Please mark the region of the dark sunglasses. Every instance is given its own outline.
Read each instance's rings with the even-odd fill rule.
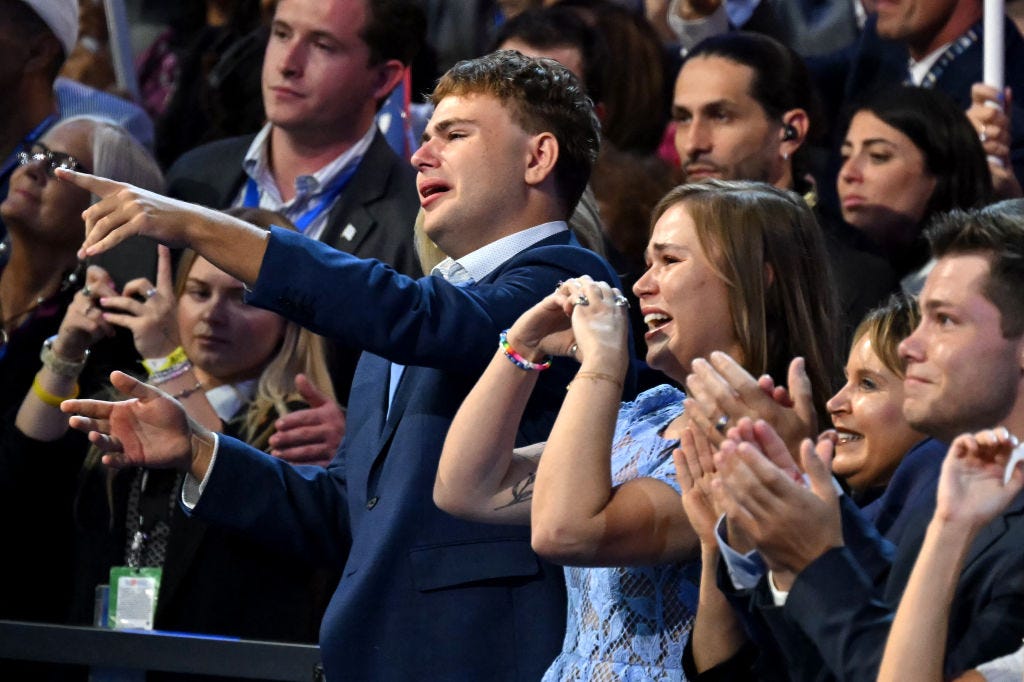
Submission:
[[[62,152],[50,150],[42,142],[35,142],[29,152],[19,152],[18,156],[19,164],[23,166],[36,162],[44,162],[44,167],[48,176],[54,177],[54,171],[58,168],[80,172],[84,171],[84,166],[72,156]]]

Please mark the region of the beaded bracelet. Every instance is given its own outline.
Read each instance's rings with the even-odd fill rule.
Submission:
[[[90,351],[86,349],[82,360],[77,361],[69,360],[58,355],[53,348],[58,335],[54,335],[46,339],[43,344],[40,353],[40,359],[43,365],[56,375],[67,378],[77,378],[84,368],[88,359]]]
[[[63,401],[76,398],[79,394],[79,387],[76,381],[73,393],[67,396],[58,396],[50,392],[43,387],[37,373],[32,385],[32,392],[45,404],[54,408],[59,408]]]
[[[184,389],[172,395],[173,398],[180,400],[186,398],[195,393],[203,388],[201,382],[196,381],[195,385]]]
[[[181,376],[193,369],[193,364],[186,358],[184,361],[172,366],[167,369],[151,374],[148,382],[152,385],[161,385]]]
[[[521,369],[528,371],[542,371],[551,367],[551,359],[549,355],[544,362],[539,363],[533,362],[523,357],[510,346],[507,339],[508,328],[500,333],[499,338],[499,346],[507,358],[515,365]]]

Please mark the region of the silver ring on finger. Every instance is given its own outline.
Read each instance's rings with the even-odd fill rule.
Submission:
[[[573,302],[573,306],[589,306],[590,302],[586,295],[581,293],[577,297]]]
[[[150,299],[154,297],[158,293],[156,288],[150,286],[144,293],[145,299]]]
[[[725,435],[728,427],[729,421],[729,417],[726,415],[722,415],[716,421],[714,425],[715,430],[720,434]]]
[[[569,350],[569,354],[574,357],[578,356],[577,355],[578,349],[578,344],[574,343],[570,346]]]
[[[81,292],[84,296],[91,299],[93,295],[93,293],[89,287],[90,286],[86,285],[82,287]]]
[[[979,133],[979,140],[983,143],[988,140],[987,129],[987,124],[983,124],[980,132]]]
[[[628,299],[624,296],[620,294],[615,296],[613,300],[613,304],[617,307],[624,308],[629,308],[629,303]]]

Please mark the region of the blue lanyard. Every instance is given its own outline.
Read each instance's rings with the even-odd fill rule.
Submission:
[[[979,40],[979,25],[977,24],[958,38],[949,46],[932,66],[922,80],[920,87],[925,88],[934,88],[938,80],[942,76],[949,65],[970,48]]]
[[[57,119],[57,114],[51,113],[29,133],[25,137],[6,159],[0,171],[0,178],[7,176],[19,162],[18,153],[31,147],[49,128]]]
[[[355,163],[344,170],[322,196],[319,202],[303,213],[293,221],[298,231],[304,233],[311,224],[327,209],[331,206],[350,181],[358,168],[359,164]],[[255,180],[250,177],[247,182],[243,203],[244,207],[259,207],[260,200],[259,189]]]

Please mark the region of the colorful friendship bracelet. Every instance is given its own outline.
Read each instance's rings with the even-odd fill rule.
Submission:
[[[515,365],[521,369],[528,371],[542,371],[551,367],[551,359],[549,355],[544,362],[539,363],[533,362],[523,357],[510,346],[507,339],[508,328],[500,333],[499,338],[499,345],[505,356]]]
[[[76,381],[73,393],[67,396],[58,396],[50,392],[43,387],[37,374],[31,387],[33,392],[44,404],[54,408],[59,408],[63,401],[78,397],[80,389]]]

